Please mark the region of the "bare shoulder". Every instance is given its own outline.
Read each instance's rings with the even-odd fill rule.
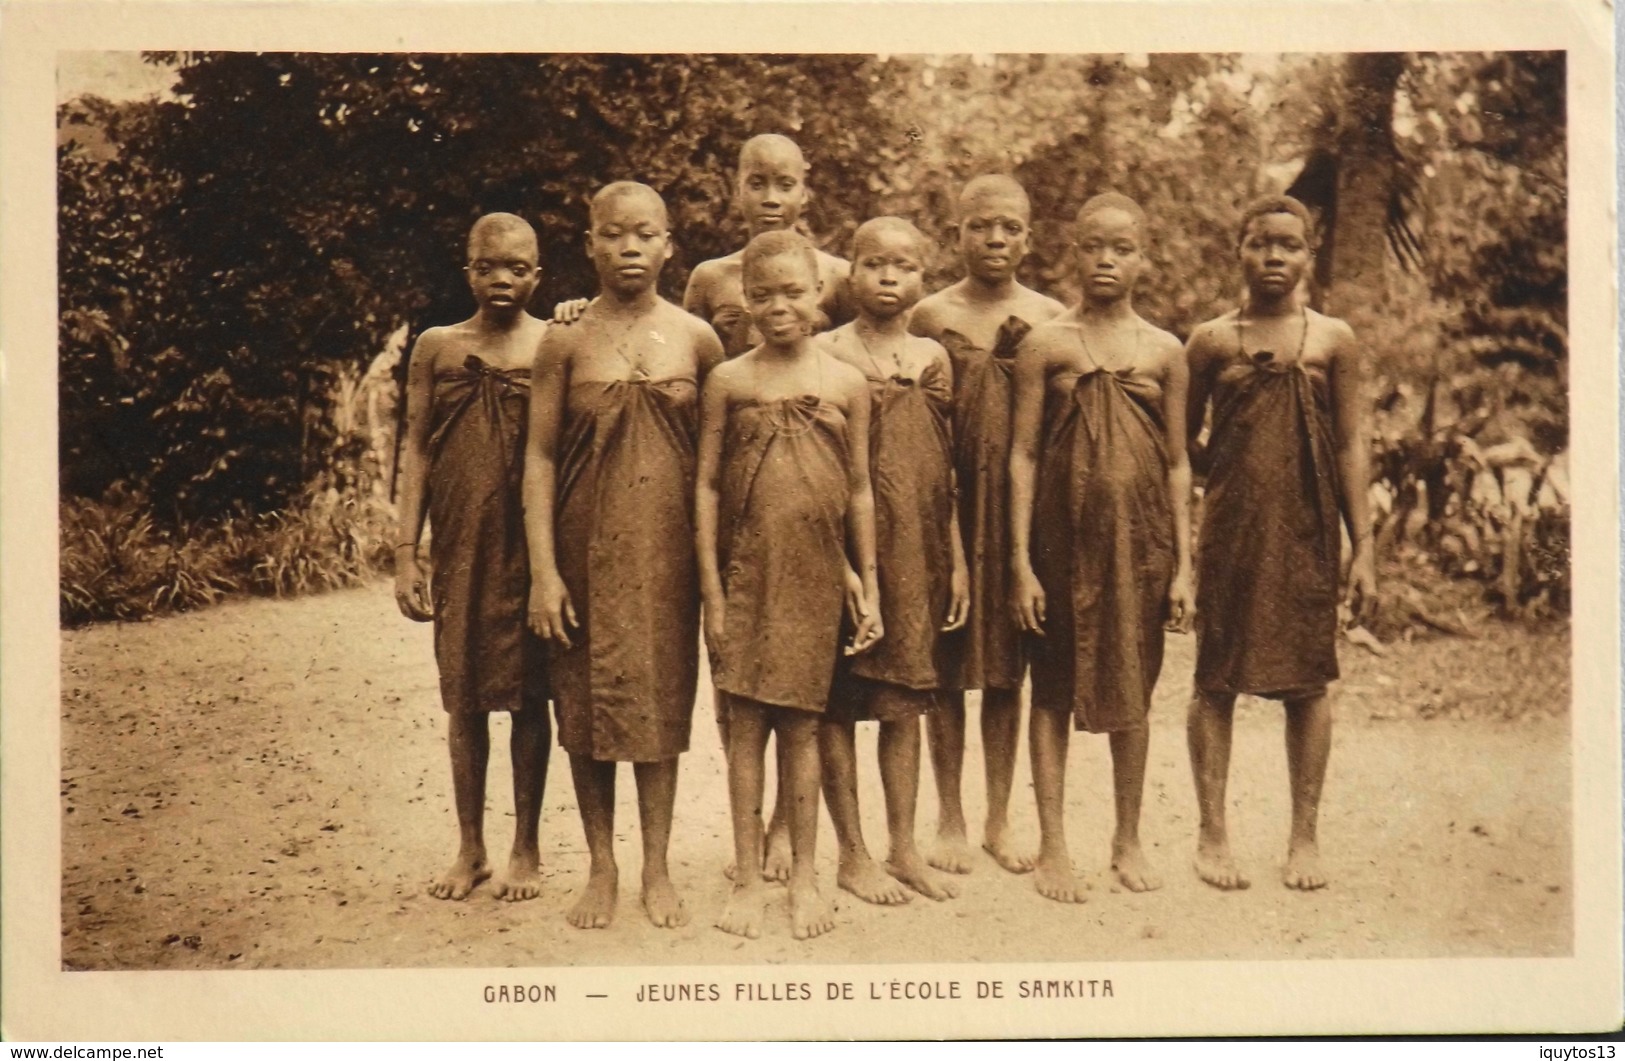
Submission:
[[[1176,335],[1145,321],[1145,338],[1156,359],[1161,362],[1182,358],[1186,346]]]
[[[1033,323],[1037,323],[1050,320],[1066,312],[1067,307],[1060,301],[1023,286],[1021,298],[1016,314]]]
[[[1222,315],[1199,324],[1192,331],[1186,347],[1193,355],[1210,353],[1222,349],[1221,335],[1228,335],[1235,326],[1238,311],[1232,310]]]
[[[409,370],[420,372],[434,370],[445,351],[454,348],[457,344],[457,326],[436,326],[425,330],[414,341],[409,356]]]
[[[863,372],[831,351],[826,344],[818,347],[819,355],[823,360],[823,368],[828,374],[825,378],[833,382],[838,390],[846,397],[861,396],[866,402],[868,398],[868,382]]]
[[[1035,324],[1022,340],[1019,349],[1028,350],[1048,351],[1069,338],[1074,326],[1056,318],[1049,318]]]
[[[925,296],[912,309],[908,328],[914,335],[933,337],[940,333],[943,325],[941,319],[949,288]]]
[[[731,398],[737,393],[744,378],[745,364],[748,354],[737,358],[720,362],[714,365],[706,376],[704,382],[704,390],[707,395],[716,394]]]
[[[1326,337],[1333,355],[1358,353],[1354,332],[1350,325],[1342,319],[1321,314],[1311,309],[1305,311],[1312,326]]]

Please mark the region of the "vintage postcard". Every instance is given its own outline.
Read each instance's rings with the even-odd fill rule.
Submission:
[[[1051,1037],[1603,1031],[1622,1019],[1615,201],[1611,14],[1603,3],[1151,3],[5,4],[0,320],[4,1034],[23,1040]]]

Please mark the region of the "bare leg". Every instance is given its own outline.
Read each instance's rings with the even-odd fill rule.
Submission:
[[[820,793],[819,719],[815,714],[787,709],[777,709],[775,724],[781,748],[780,785],[786,796],[793,861],[789,886],[790,911],[793,936],[798,939],[808,939],[824,934],[835,927],[829,907],[817,889],[815,871],[815,853]]]
[[[1085,887],[1073,870],[1064,829],[1064,801],[1065,775],[1072,717],[1068,712],[1034,709],[1030,719],[1030,750],[1040,831],[1040,848],[1035,868],[1035,886],[1041,895],[1062,902],[1076,903],[1085,901]]]
[[[1008,811],[1018,751],[1021,716],[1020,710],[1021,696],[1019,689],[990,689],[983,692],[981,718],[988,802],[983,847],[1003,869],[1013,873],[1027,873],[1035,867],[1031,854],[1016,851],[1008,836]]]
[[[766,832],[762,874],[764,880],[783,882],[790,879],[792,859],[792,845],[789,829],[789,819],[790,813],[785,781],[785,753],[782,736],[775,736],[777,750],[776,761],[778,766],[774,807]]]
[[[1161,881],[1149,865],[1142,849],[1138,833],[1149,745],[1149,726],[1144,725],[1136,729],[1110,733],[1112,755],[1116,828],[1112,843],[1111,867],[1124,887],[1136,893],[1161,888]]]
[[[1198,690],[1189,705],[1187,721],[1188,744],[1200,814],[1200,829],[1195,869],[1199,877],[1213,886],[1226,890],[1245,889],[1251,884],[1237,865],[1230,850],[1226,821],[1226,794],[1235,697],[1231,695],[1202,693]]]
[[[754,939],[761,935],[766,890],[761,880],[762,842],[762,805],[764,778],[764,758],[768,733],[763,705],[740,698],[729,697],[727,707],[729,739],[727,758],[730,805],[734,836],[736,873],[725,909],[714,924],[723,931]]]
[[[492,876],[483,839],[483,822],[486,774],[489,755],[488,717],[483,713],[448,713],[448,736],[454,791],[454,801],[459,827],[459,850],[452,865],[440,879],[429,886],[429,895],[441,899],[462,900],[480,883]]]
[[[837,885],[867,902],[884,905],[893,905],[910,901],[911,895],[874,861],[862,837],[857,783],[854,724],[849,721],[832,720],[826,717],[819,723],[819,741],[822,760],[823,791],[839,844]]]
[[[1320,867],[1317,837],[1318,810],[1331,747],[1332,711],[1330,696],[1324,693],[1318,696],[1286,703],[1286,739],[1292,798],[1292,821],[1288,856],[1282,881],[1290,888],[1310,890],[1323,887],[1328,883]]]
[[[930,868],[915,844],[916,810],[921,749],[920,720],[914,716],[906,721],[881,722],[878,752],[886,805],[889,837],[889,853],[886,868],[891,875],[916,892],[938,901],[958,896],[958,887],[953,881]]]
[[[618,894],[618,868],[614,858],[613,841],[616,763],[596,761],[587,756],[572,753],[570,757],[571,771],[590,858],[589,877],[579,899],[565,917],[576,928],[595,929],[607,927],[613,918]]]
[[[652,923],[659,927],[681,927],[689,922],[689,913],[682,899],[673,886],[669,875],[668,852],[675,802],[678,760],[674,758],[668,760],[633,764],[637,787],[643,851],[642,882],[642,904]]]
[[[512,714],[510,748],[512,763],[516,825],[514,842],[507,871],[497,888],[496,896],[507,901],[522,901],[536,898],[540,893],[539,860],[539,823],[551,746],[551,728],[547,706],[543,704],[528,704],[521,710]]]
[[[963,692],[944,693],[944,703],[927,717],[927,736],[939,803],[937,835],[926,856],[930,865],[952,873],[965,874],[972,870],[961,791],[965,746],[966,713]]]

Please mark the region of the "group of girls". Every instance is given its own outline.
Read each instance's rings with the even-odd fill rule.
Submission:
[[[1127,889],[1159,887],[1138,836],[1152,697],[1167,631],[1197,630],[1199,659],[1187,730],[1201,822],[1194,870],[1219,889],[1249,886],[1228,845],[1225,802],[1233,704],[1241,692],[1285,701],[1293,813],[1283,880],[1291,888],[1323,887],[1315,826],[1328,752],[1344,527],[1353,550],[1347,580],[1357,609],[1374,593],[1359,353],[1349,327],[1302,304],[1313,223],[1295,199],[1267,197],[1244,211],[1237,241],[1246,301],[1180,341],[1134,311],[1133,289],[1147,266],[1148,217],[1131,199],[1107,192],[1082,205],[1071,231],[1080,304],[1067,308],[1015,279],[1028,245],[1030,206],[1021,185],[1005,175],[977,177],[961,193],[956,237],[964,279],[925,297],[927,242],[908,220],[878,217],[857,229],[850,263],[817,250],[796,228],[807,198],[805,158],[789,138],[765,134],[743,145],[735,197],[751,233],[742,251],[695,267],[681,309],[657,294],[658,275],[673,251],[665,202],[647,185],[617,181],[593,197],[586,243],[600,290],[545,324],[524,312],[537,284],[535,232],[513,214],[483,216],[470,233],[468,277],[478,308],[470,321],[424,333],[411,354],[396,591],[407,616],[433,621],[462,844],[432,895],[460,900],[491,874],[481,830],[490,710],[511,711],[517,836],[495,893],[513,901],[539,894],[538,819],[551,739],[549,699],[571,770],[591,860],[587,882],[566,917],[579,928],[607,927],[615,912],[619,879],[613,847],[616,763],[633,762],[642,832],[641,904],[654,925],[680,927],[690,915],[666,868],[681,753],[687,750],[703,639],[717,696],[734,835],[732,886],[717,927],[759,937],[772,881],[786,880],[792,935],[809,939],[835,927],[813,871],[819,807],[827,804],[838,841],[838,886],[877,905],[953,897],[974,863],[961,796],[968,691],[978,691],[987,783],[983,850],[1055,901],[1083,901],[1062,825],[1070,731],[1109,733],[1117,814],[1110,866]],[[854,725],[875,720],[889,843],[883,860],[871,857],[860,828]],[[1034,857],[1008,833],[1023,682],[1031,675],[1030,757],[1041,838]],[[916,846],[916,799],[923,747],[928,746],[940,804],[935,838]],[[1200,531],[1192,545],[1192,452],[1207,472]],[[777,800],[764,822],[768,739],[777,740]],[[426,511],[433,529],[428,566],[419,548]]]

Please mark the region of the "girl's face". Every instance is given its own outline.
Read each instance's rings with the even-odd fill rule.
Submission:
[[[783,145],[764,145],[753,149],[741,163],[735,200],[753,234],[791,228],[799,218],[808,200],[808,190],[804,181],[805,163],[798,153]]]
[[[473,295],[480,306],[497,312],[521,310],[527,305],[539,282],[535,241],[526,233],[500,230],[481,234],[468,246],[469,260],[466,271]]]
[[[601,286],[626,293],[635,293],[653,286],[661,269],[673,252],[663,210],[659,204],[643,196],[627,194],[609,200],[596,209],[587,243]]]
[[[853,296],[861,309],[870,316],[888,319],[906,311],[919,301],[923,291],[923,264],[917,240],[905,231],[883,228],[866,235],[856,251],[850,282]]]
[[[784,253],[754,262],[743,278],[747,308],[756,327],[766,341],[775,345],[788,345],[814,331],[821,314],[819,305],[820,285],[816,272],[806,255],[799,253]]]
[[[1089,214],[1077,224],[1075,252],[1077,264],[1085,298],[1095,302],[1111,302],[1130,296],[1147,263],[1141,245],[1142,237],[1138,220],[1126,210],[1105,207]]]
[[[1312,256],[1304,223],[1293,213],[1273,212],[1260,215],[1249,222],[1242,239],[1239,251],[1244,278],[1250,292],[1258,296],[1271,299],[1283,298],[1296,290],[1304,277]]]
[[[980,280],[992,283],[1002,282],[1014,276],[1018,266],[1028,252],[1029,234],[1028,209],[1026,203],[1012,195],[986,194],[965,205],[959,227],[959,250],[968,272]]]

